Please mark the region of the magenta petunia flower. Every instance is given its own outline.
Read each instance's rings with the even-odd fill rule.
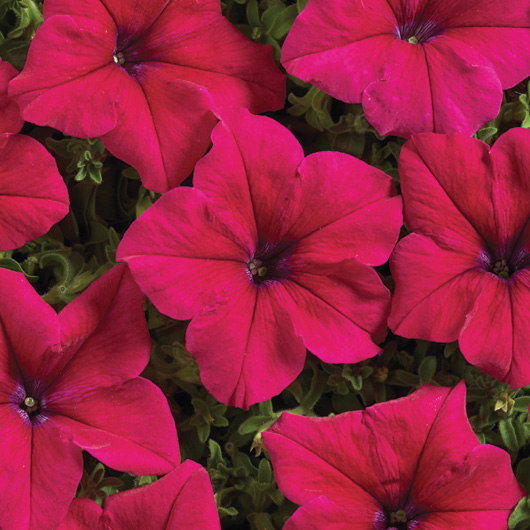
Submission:
[[[289,73],[313,84],[336,98],[349,103],[362,103],[367,118],[380,134],[391,134],[406,137],[423,132],[471,134],[497,115],[502,101],[502,90],[513,86],[530,75],[530,4],[528,0],[399,0],[310,0],[306,7],[296,20],[282,48],[282,63]]]
[[[179,464],[179,451],[174,422],[163,394],[154,384],[138,376],[149,360],[150,341],[143,312],[143,297],[125,266],[118,266],[105,274],[57,315],[37,294],[22,274],[0,268],[0,495],[0,518],[2,530],[43,530],[54,528],[64,516],[77,488],[83,469],[81,448],[86,450],[111,468],[140,475],[166,473]]]
[[[280,489],[289,499],[302,506],[286,523],[283,530],[449,530],[506,530],[509,513],[524,493],[513,474],[508,453],[492,445],[481,445],[470,426],[465,411],[465,385],[461,383],[453,389],[425,385],[408,397],[374,405],[363,411],[349,412],[328,418],[311,418],[283,413],[279,420],[262,436],[265,446],[270,454],[276,479]]]
[[[212,151],[197,164],[193,188],[171,190],[135,222],[127,232],[118,249],[117,259],[128,261],[136,281],[161,312],[177,319],[194,318],[187,331],[187,348],[198,359],[203,383],[220,401],[243,408],[271,397],[285,388],[302,371],[307,348],[327,362],[355,362],[375,355],[381,350],[375,345],[385,338],[388,292],[371,266],[384,264],[395,244],[401,224],[401,202],[388,175],[346,154],[326,152],[304,157],[302,148],[289,131],[269,118],[253,116],[241,108],[219,111],[222,122],[214,129]]]
[[[530,159],[530,130],[513,129],[499,138],[491,150],[485,143],[459,135],[420,135],[408,141],[401,152],[399,164],[405,207],[405,223],[413,233],[399,243],[390,263],[396,286],[389,326],[397,335],[440,342],[458,341],[461,351],[469,362],[488,374],[515,387],[530,384],[530,223],[530,180],[527,175]]]
[[[207,471],[195,462],[185,461],[173,471],[155,482],[142,487],[106,497],[104,509],[91,500],[82,498],[74,499],[67,515],[57,530],[127,530],[138,529],[161,530],[220,530],[219,518],[210,480]]]
[[[7,95],[7,84],[17,73],[16,69],[8,63],[0,61],[0,212],[0,251],[14,249],[46,233],[52,225],[59,221],[68,213],[69,201],[67,189],[57,168],[55,161],[42,145],[32,138],[17,134],[21,129],[23,124],[18,107]]]
[[[285,78],[274,63],[272,47],[266,47],[248,40],[222,16],[219,0],[85,0],[81,3],[70,0],[47,0],[44,7],[44,22],[32,42],[24,70],[10,85],[10,94],[20,106],[25,119],[39,125],[49,125],[78,138],[99,136],[110,152],[138,169],[145,187],[163,193],[183,182],[208,147],[215,120],[210,108],[229,106],[246,107],[256,113],[283,108],[285,95]]]

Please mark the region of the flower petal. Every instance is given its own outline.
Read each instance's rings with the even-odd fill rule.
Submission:
[[[103,519],[108,524],[108,528],[149,528],[153,530],[189,529],[204,530],[220,530],[219,518],[208,474],[204,468],[192,461],[186,461],[164,477],[146,486],[107,497]]]
[[[23,126],[24,122],[20,115],[20,110],[17,104],[8,97],[7,93],[7,89],[9,81],[18,75],[18,71],[13,66],[7,62],[2,62],[0,59],[0,134],[7,133],[18,133]]]
[[[515,346],[514,341],[514,307],[509,283],[493,274],[483,272],[480,284],[480,288],[473,307],[467,316],[458,339],[460,348],[466,360],[481,370],[499,380],[504,380],[509,373]],[[450,307],[458,307],[454,300]]]
[[[214,212],[238,239],[243,248],[255,249],[259,234],[266,234],[272,241],[281,238],[282,220],[287,199],[285,194],[295,177],[297,167],[304,158],[302,147],[291,133],[277,122],[269,118],[253,116],[245,109],[217,109],[216,113],[221,121],[212,134],[214,145],[212,149],[197,165],[194,177],[194,185],[206,195]]]
[[[171,67],[163,64],[134,64],[129,76],[122,68],[121,74],[124,78],[122,90],[116,95],[117,105],[117,125],[101,138],[108,150],[117,157],[130,164],[137,169],[145,186],[159,193],[163,193],[177,186],[189,176],[195,164],[205,152],[210,143],[210,133],[216,122],[215,116],[208,110],[213,106],[210,94],[203,88],[188,82],[175,79]]]
[[[528,177],[528,169],[530,162],[530,131],[520,128],[515,128],[502,135],[495,143],[491,150],[492,170],[495,180],[495,185],[492,195],[493,206],[499,218],[499,241],[501,246],[505,245],[509,248],[518,242],[524,245],[525,241],[521,231],[528,228],[530,217],[530,183]]]
[[[393,46],[394,57],[386,63],[381,79],[370,84],[363,93],[362,102],[367,119],[381,135],[389,134],[406,137],[423,132],[434,132],[445,133],[458,132],[470,135],[497,115],[502,99],[502,89],[498,78],[492,68],[471,63],[461,57],[449,46],[443,44],[443,34],[425,45],[416,45],[403,41],[397,41]],[[480,99],[475,98],[477,93],[482,94]]]
[[[378,354],[382,350],[373,342],[381,342],[386,335],[386,319],[389,308],[390,293],[384,286],[374,270],[353,260],[345,260],[341,263],[330,265],[306,266],[302,263],[297,263],[295,269],[281,292],[282,304],[288,311],[296,332],[302,339],[306,347],[325,362],[332,363],[347,363],[358,362]]]
[[[179,188],[165,194],[129,228],[118,248],[117,259],[128,263],[137,283],[160,311],[176,319],[189,319],[215,296],[215,292],[234,281],[247,279],[246,266],[249,256],[231,239],[231,235],[215,218],[208,209],[205,197],[200,191],[192,188]]]
[[[21,108],[23,118],[36,124],[50,126],[76,137],[96,137],[112,129],[116,124],[115,94],[120,93],[124,72],[113,60],[112,56],[117,34],[110,18],[82,29],[70,16],[56,16],[45,21],[33,39],[24,71],[9,84],[9,94]]]
[[[186,345],[190,353],[198,360],[203,384],[218,400],[226,404],[247,409],[254,403],[268,399],[282,391],[302,370],[306,352],[301,340],[296,337],[291,321],[279,301],[282,286],[276,283],[260,289],[243,280],[223,295],[218,295],[217,300],[194,318],[187,331]],[[222,367],[223,375],[219,378],[219,367]]]
[[[405,198],[405,222],[411,230],[432,238],[443,248],[477,255],[485,245],[496,246],[498,230],[498,214],[491,200],[494,188],[488,145],[480,141],[460,135],[441,135],[425,134],[416,136],[405,143],[400,155],[399,166],[402,190]]]
[[[135,61],[150,61],[154,64],[171,65],[170,76],[206,88],[217,107],[246,107],[256,114],[284,108],[286,79],[274,62],[272,47],[259,44],[245,37],[222,15],[219,2],[209,0],[198,3],[192,0],[168,1],[164,11],[134,44],[131,57]]]
[[[179,462],[179,449],[174,421],[170,413],[167,401],[158,387],[149,381],[142,378],[135,378],[124,383],[107,388],[96,388],[91,391],[81,388],[56,386],[53,393],[48,396],[47,406],[49,410],[50,421],[63,428],[72,435],[74,443],[114,469],[139,475],[160,474],[171,471]]]
[[[396,506],[405,496],[411,483],[427,437],[440,409],[451,389],[425,385],[408,397],[374,405],[365,410],[341,414],[328,418],[310,418],[283,413],[279,420],[262,435],[265,446],[270,455],[276,479],[280,489],[285,496],[297,504],[305,504],[323,495],[342,507],[354,510],[377,512],[383,506]]]
[[[349,510],[343,507],[337,505],[325,497],[321,496],[299,508],[286,523],[283,530],[321,530],[325,528],[327,530],[374,530],[374,523],[376,512],[366,507],[359,507],[354,510]]]
[[[0,439],[0,479],[2,498],[0,505],[0,518],[3,530],[41,530],[45,528],[54,528],[65,515],[69,504],[74,495],[82,474],[83,465],[81,451],[71,443],[70,439],[62,433],[51,422],[46,422],[38,427],[28,427],[12,408],[12,405],[0,405],[0,422],[3,434]]]
[[[0,331],[3,345],[0,356],[2,385],[6,384],[4,377],[9,373],[11,378],[21,378],[26,375],[45,384],[56,378],[55,360],[60,354],[58,346],[60,339],[59,323],[55,311],[47,304],[41,298],[22,273],[14,272],[0,267]]]
[[[65,389],[71,386],[90,389],[96,386],[108,386],[138,376],[145,367],[149,359],[151,344],[143,309],[144,297],[136,285],[126,265],[120,265],[112,269],[90,285],[87,290],[65,307],[59,315],[61,330],[62,355],[55,363],[60,374],[59,387]]]
[[[482,288],[482,283],[486,273],[477,269],[475,261],[464,254],[443,249],[431,239],[417,234],[411,234],[398,243],[391,260],[391,268],[396,287],[392,302],[392,307],[388,323],[393,332],[404,337],[415,338],[440,342],[451,342],[457,340],[465,320]]]
[[[0,250],[8,250],[16,248],[46,233],[52,225],[60,221],[68,213],[69,201],[67,189],[58,171],[55,161],[42,145],[32,138],[20,135],[8,136],[0,147],[0,155],[2,162],[0,169],[0,209],[3,213],[0,217]]]
[[[386,262],[396,243],[402,222],[402,207],[401,198],[396,196],[395,188],[390,177],[382,172],[349,155],[335,152],[320,152],[307,156],[299,166],[296,180],[291,191],[290,212],[286,221],[287,229],[283,239],[297,241],[293,243],[296,254],[317,263],[342,261],[348,257],[369,265],[380,265]]]
[[[381,0],[364,0],[360,2],[309,2],[295,22],[282,47],[282,64],[290,74],[314,85],[336,98],[349,103],[360,103],[362,92],[369,83],[378,78],[388,57],[388,48],[397,38],[394,33],[396,25],[394,13],[387,1]]]
[[[66,516],[56,530],[98,530],[100,527],[100,521],[103,511],[101,507],[93,501],[87,498],[77,497],[71,503],[68,512]]]

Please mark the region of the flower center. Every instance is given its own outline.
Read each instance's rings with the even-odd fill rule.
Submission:
[[[121,66],[125,63],[125,57],[123,53],[124,52],[117,52],[113,57],[115,63]]]
[[[399,26],[396,31],[396,35],[398,38],[411,44],[423,44],[428,42],[441,33],[444,28],[434,21],[428,20],[422,21],[405,22]]]
[[[492,272],[501,278],[506,279],[508,279],[511,275],[507,260],[506,259],[496,260],[492,267],[491,272]]]
[[[388,529],[403,530],[408,530],[407,513],[403,510],[399,510],[390,513],[388,524],[389,524]]]
[[[265,279],[268,271],[267,268],[262,261],[256,258],[252,258],[247,265],[248,270],[251,274],[252,278],[255,282],[262,280],[260,279]]]
[[[26,397],[21,405],[21,408],[27,412],[30,417],[37,415],[40,411],[39,403],[35,398],[31,397],[27,396],[29,397]]]

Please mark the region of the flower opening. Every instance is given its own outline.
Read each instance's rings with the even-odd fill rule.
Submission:
[[[40,381],[35,381],[27,380],[24,384],[18,383],[17,387],[10,400],[13,407],[20,415],[27,426],[35,427],[45,422],[48,418],[46,411],[46,401]]]
[[[124,53],[120,51],[120,52],[115,53],[113,57],[114,61],[117,65],[122,66],[125,62],[125,57]]]
[[[443,31],[443,27],[433,20],[419,20],[421,21],[406,22],[402,24],[397,28],[396,33],[397,37],[412,44],[423,44],[429,42],[437,36]]]
[[[247,264],[247,271],[252,282],[256,285],[278,281],[286,280],[290,277],[289,256],[290,256],[289,247],[284,247],[280,248],[275,244],[267,243],[259,248],[252,257]]]

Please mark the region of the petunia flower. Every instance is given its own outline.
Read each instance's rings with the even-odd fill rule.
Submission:
[[[272,47],[266,47],[248,40],[222,16],[219,0],[87,0],[80,3],[73,0],[47,0],[44,7],[44,22],[33,39],[24,70],[9,86],[10,94],[20,106],[25,119],[39,125],[49,125],[75,137],[100,137],[109,151],[138,170],[145,186],[161,193],[180,184],[189,174],[210,143],[210,135],[216,120],[209,110],[214,107],[235,106],[246,107],[257,113],[283,108],[285,95],[285,78],[274,63]]]
[[[69,202],[67,189],[52,157],[41,144],[32,138],[16,134],[21,130],[23,123],[18,106],[7,95],[8,82],[18,73],[9,63],[0,61],[0,212],[0,251],[14,249],[46,233],[52,225],[61,220],[68,212]]]
[[[530,75],[530,5],[528,0],[399,0],[310,0],[295,22],[282,48],[282,63],[289,73],[311,83],[338,99],[350,103],[362,103],[366,117],[381,135],[390,134],[406,137],[423,132],[451,133],[456,132],[470,135],[497,115],[502,101],[502,89],[510,88]]]
[[[363,411],[349,412],[328,418],[309,418],[285,413],[263,436],[266,449],[270,454],[277,483],[286,497],[302,506],[284,525],[285,530],[506,530],[509,513],[525,493],[513,475],[509,454],[492,445],[481,445],[470,426],[465,411],[465,386],[462,382],[453,389],[425,385],[408,397],[374,405]]]
[[[179,451],[174,422],[163,394],[154,384],[138,376],[149,360],[150,341],[143,311],[143,297],[125,266],[118,266],[105,274],[57,315],[38,295],[22,274],[0,268],[0,496],[0,518],[2,530],[46,530],[56,527],[65,514],[78,486],[83,471],[82,448],[113,469],[141,475],[166,473],[179,464]]]
[[[92,500],[81,498],[74,499],[67,515],[56,530],[127,530],[138,529],[161,530],[220,530],[219,518],[209,477],[207,471],[195,462],[185,461],[173,471],[155,482],[139,488],[111,495],[105,498],[104,510]]]
[[[399,164],[405,207],[405,223],[412,232],[399,243],[390,262],[396,285],[389,325],[397,335],[439,342],[458,341],[461,351],[469,362],[496,379],[508,382],[513,388],[530,384],[530,329],[529,325],[530,289],[530,183],[528,171],[530,160],[530,130],[512,129],[499,138],[491,149],[483,142],[459,135],[420,135],[408,141],[401,152]]]
[[[193,319],[187,331],[187,348],[198,360],[203,384],[221,402],[245,408],[279,393],[302,371],[307,348],[328,363],[356,362],[376,355],[386,334],[385,318],[389,293],[371,266],[384,264],[394,246],[401,223],[401,202],[389,176],[348,155],[323,151],[304,158],[302,148],[289,131],[269,118],[252,116],[243,108],[218,111],[222,122],[213,130],[213,148],[195,167],[194,188],[176,189],[164,195],[128,229],[118,249],[117,259],[128,262],[137,283],[161,312],[175,319]]]

